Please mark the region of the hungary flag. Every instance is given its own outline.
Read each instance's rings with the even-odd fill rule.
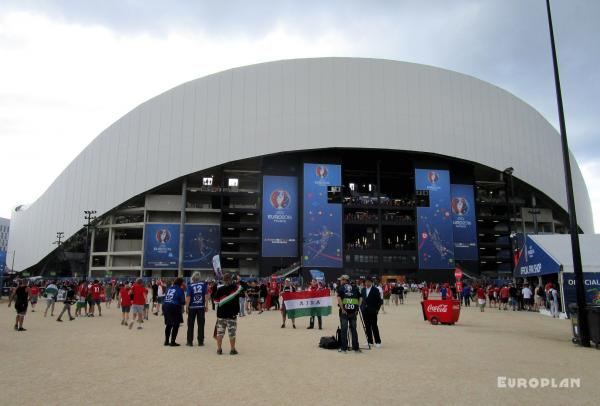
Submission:
[[[286,311],[287,318],[296,318],[306,316],[326,316],[331,314],[332,306],[332,300],[328,289],[317,290],[298,292],[284,292],[282,295]]]

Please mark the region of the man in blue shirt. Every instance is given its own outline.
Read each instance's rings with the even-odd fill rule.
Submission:
[[[182,308],[185,304],[185,295],[181,286],[183,285],[183,278],[178,277],[167,291],[163,303],[162,308],[165,321],[165,340],[164,345],[175,347],[181,345],[175,342],[180,324],[183,323]]]
[[[204,346],[204,340],[205,313],[209,309],[205,306],[208,300],[208,292],[207,285],[200,281],[201,277],[199,272],[195,272],[191,278],[191,282],[187,288],[185,306],[186,314],[188,314],[187,325],[187,346],[193,346],[194,326],[195,321],[197,321],[198,327],[198,346]]]

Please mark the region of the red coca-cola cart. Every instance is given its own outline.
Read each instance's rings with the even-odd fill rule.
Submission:
[[[431,324],[436,325],[440,323],[444,324],[453,325],[458,321],[460,313],[460,300],[425,300],[421,302],[424,320],[429,321]]]

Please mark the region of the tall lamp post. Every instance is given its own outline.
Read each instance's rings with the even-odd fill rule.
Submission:
[[[85,225],[86,229],[85,242],[85,266],[83,278],[86,280],[88,275],[90,258],[89,236],[89,232],[92,225],[92,221],[97,217],[93,215],[97,212],[94,210],[86,210],[84,211],[86,223]]]
[[[581,346],[590,347],[590,334],[586,311],[586,302],[583,277],[583,273],[581,257],[575,204],[567,136],[559,74],[550,4],[550,0],[546,0],[546,4],[551,45],[556,93],[560,127],[563,161],[567,198],[569,217],[569,225],[575,278],[576,298],[578,309],[579,337]]]

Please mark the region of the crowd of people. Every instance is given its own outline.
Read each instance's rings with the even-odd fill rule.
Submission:
[[[156,279],[145,281],[141,278],[131,281],[39,281],[19,280],[11,291],[9,306],[14,302],[17,314],[14,329],[18,331],[27,331],[23,326],[29,303],[34,313],[38,303],[43,302],[43,315],[54,317],[56,303],[63,304],[55,320],[62,323],[65,312],[71,322],[78,317],[102,317],[103,307],[108,310],[115,301],[121,313],[120,324],[132,329],[135,324],[140,331],[151,313],[164,319],[164,346],[179,347],[176,340],[185,315],[187,319],[186,346],[194,346],[194,338],[198,346],[205,346],[205,314],[212,308],[217,318],[213,333],[219,354],[223,354],[223,338],[228,335],[231,355],[238,354],[236,347],[237,318],[273,310],[281,312],[282,321],[281,328],[286,327],[288,317],[282,295],[291,292],[329,289],[328,295],[336,296],[340,324],[339,337],[339,351],[344,353],[351,349],[360,353],[357,325],[360,318],[369,347],[381,348],[381,339],[377,319],[379,311],[385,312],[385,306],[401,306],[408,292],[420,291],[423,300],[427,300],[433,291],[443,299],[458,299],[464,307],[469,307],[475,301],[483,313],[486,306],[500,310],[531,311],[548,308],[554,318],[559,316],[559,293],[552,283],[537,287],[526,283],[518,287],[510,283],[500,284],[487,284],[479,282],[450,284],[421,284],[392,281],[381,283],[377,280],[363,278],[352,281],[348,275],[344,275],[335,282],[326,284],[313,279],[305,287],[287,278],[281,283],[268,280],[238,280],[234,274],[225,273],[221,281],[203,281],[196,271],[187,282],[182,277],[169,280]],[[312,315],[306,329],[324,328],[321,315]],[[296,330],[296,319],[290,318],[292,328]],[[75,304],[75,313],[70,311]]]
[[[424,300],[428,299],[429,292],[438,292],[442,299],[451,298],[460,300],[463,306],[470,307],[472,302],[477,303],[482,313],[486,306],[500,310],[525,311],[539,311],[545,308],[555,318],[560,317],[560,295],[556,285],[550,281],[544,285],[536,285],[525,282],[519,286],[511,282],[494,284],[475,281],[476,282],[450,285],[449,283],[421,285],[421,295]]]

